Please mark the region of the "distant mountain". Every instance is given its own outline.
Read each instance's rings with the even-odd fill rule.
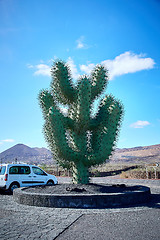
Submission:
[[[51,155],[51,154],[50,150],[47,149],[43,147],[41,148],[35,147],[37,148],[32,148],[37,152],[38,152],[39,155]]]
[[[3,157],[7,155],[8,156],[13,156],[17,157],[26,156],[34,156],[39,155],[38,151],[37,151],[33,148],[31,148],[23,144],[18,144],[1,153],[2,158]]]
[[[15,160],[16,158],[18,162],[23,162],[31,164],[44,164],[42,163],[48,164],[52,164],[56,162],[53,160],[51,152],[48,149],[44,148],[32,148],[27,146],[23,144],[18,144],[8,149],[1,153],[0,154],[0,158],[3,163],[16,161]]]
[[[39,147],[33,148],[29,147],[23,144],[18,144],[14,146],[1,153],[0,154],[0,161],[3,163],[11,162],[15,161],[16,158],[17,160],[18,161],[33,164],[56,164],[56,162],[53,158],[51,153],[48,149],[44,148],[37,148]],[[111,157],[111,161],[116,162],[137,163],[135,162],[152,163],[159,162],[160,164],[160,144],[155,145],[141,147],[127,148],[120,149],[116,149]]]
[[[160,144],[156,144],[158,145],[142,146],[144,147],[140,146],[131,148],[127,148],[119,149],[117,147],[116,151],[119,152],[126,152],[127,150],[127,152],[131,151],[131,152],[139,150],[137,151],[141,150],[139,151],[143,150],[147,150],[147,149],[151,150],[151,149],[160,151]]]
[[[158,144],[156,145],[146,146],[142,147],[126,148],[120,149],[116,149],[112,156],[111,160],[118,162],[116,161],[127,162],[136,162],[151,163],[160,162],[160,144]]]

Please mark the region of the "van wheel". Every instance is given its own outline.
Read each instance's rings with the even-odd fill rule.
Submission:
[[[47,185],[51,185],[49,186],[54,185],[54,181],[50,180],[47,182]]]
[[[15,182],[14,182],[10,185],[9,190],[12,194],[13,192],[13,190],[20,187],[19,183]]]

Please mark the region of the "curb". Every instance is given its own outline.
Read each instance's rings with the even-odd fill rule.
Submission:
[[[88,194],[45,194],[29,192],[25,192],[25,189],[29,189],[27,188],[21,188],[15,189],[13,193],[13,197],[16,202],[21,204],[40,207],[63,208],[109,208],[129,206],[137,204],[149,202],[151,194],[150,192],[150,188],[143,186],[137,186],[137,188],[133,191],[113,193]]]

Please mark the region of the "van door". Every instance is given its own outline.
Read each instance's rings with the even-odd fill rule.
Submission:
[[[48,179],[48,175],[41,169],[35,166],[32,166],[32,172],[33,176],[32,174],[33,183],[32,181],[33,186],[36,185],[42,185],[46,184]]]
[[[20,187],[31,186],[32,186],[32,177],[31,170],[29,166],[12,166],[11,168],[10,166],[9,173],[9,180],[10,184],[15,181],[17,181],[20,185]]]

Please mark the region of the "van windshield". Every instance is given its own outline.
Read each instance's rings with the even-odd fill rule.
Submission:
[[[0,175],[4,175],[5,174],[6,166],[0,166]]]

